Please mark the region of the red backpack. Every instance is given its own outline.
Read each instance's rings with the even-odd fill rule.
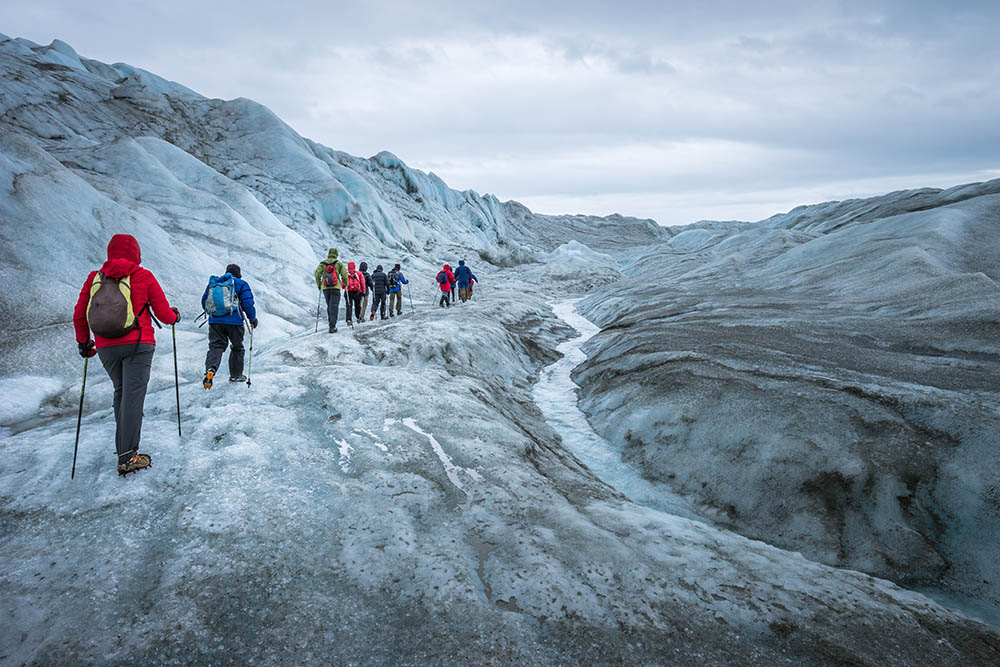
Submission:
[[[339,288],[340,286],[339,276],[335,265],[327,264],[323,280],[323,286],[327,288]]]
[[[347,285],[347,291],[352,292],[358,292],[362,291],[361,281],[359,275],[357,271],[351,271],[348,278]]]

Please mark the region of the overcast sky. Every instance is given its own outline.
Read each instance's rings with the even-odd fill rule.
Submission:
[[[756,220],[801,204],[924,186],[942,187],[1000,176],[1000,0],[972,2],[847,0],[751,2],[747,0],[574,2],[442,0],[366,2],[243,0],[238,2],[6,0],[0,8],[0,32],[46,44],[59,37],[86,57],[144,68],[214,98],[248,97],[267,105],[301,134],[328,146],[366,157],[388,149],[410,166],[437,173],[451,186],[518,200],[541,213],[622,213],[678,225],[704,218]]]

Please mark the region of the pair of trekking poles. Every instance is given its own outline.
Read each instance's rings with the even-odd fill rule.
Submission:
[[[71,479],[75,479],[75,467],[77,459],[79,439],[81,427],[89,357],[85,357],[83,375],[74,449],[73,461],[71,471]],[[175,390],[178,434],[179,438],[182,437],[179,392],[179,376],[176,339],[176,328],[173,323],[171,327],[175,376]],[[250,331],[250,357],[247,370],[247,387],[251,384],[251,376],[253,352],[253,328],[247,320],[244,312],[243,317]]]

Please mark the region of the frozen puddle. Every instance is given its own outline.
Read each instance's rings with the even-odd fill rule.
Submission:
[[[701,520],[690,508],[689,504],[665,485],[652,482],[642,477],[636,469],[621,460],[620,453],[594,431],[577,405],[578,387],[571,378],[572,369],[587,359],[580,347],[600,329],[576,312],[575,306],[579,298],[552,304],[554,313],[581,334],[558,346],[556,350],[564,355],[561,359],[545,368],[533,390],[533,397],[548,422],[562,438],[563,444],[599,478],[619,491],[635,503],[678,516]]]

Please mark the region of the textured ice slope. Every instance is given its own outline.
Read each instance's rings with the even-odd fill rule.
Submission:
[[[676,240],[648,252],[628,269],[627,286],[607,288],[584,303],[584,311],[606,327],[585,349],[591,356],[575,377],[583,385],[582,403],[596,429],[650,477],[688,495],[723,525],[819,560],[966,597],[997,622],[1000,590],[997,550],[1000,546],[1000,395],[997,382],[1000,372],[1000,180],[946,191],[903,192],[872,200],[824,204],[716,235],[707,245],[677,247]]]

